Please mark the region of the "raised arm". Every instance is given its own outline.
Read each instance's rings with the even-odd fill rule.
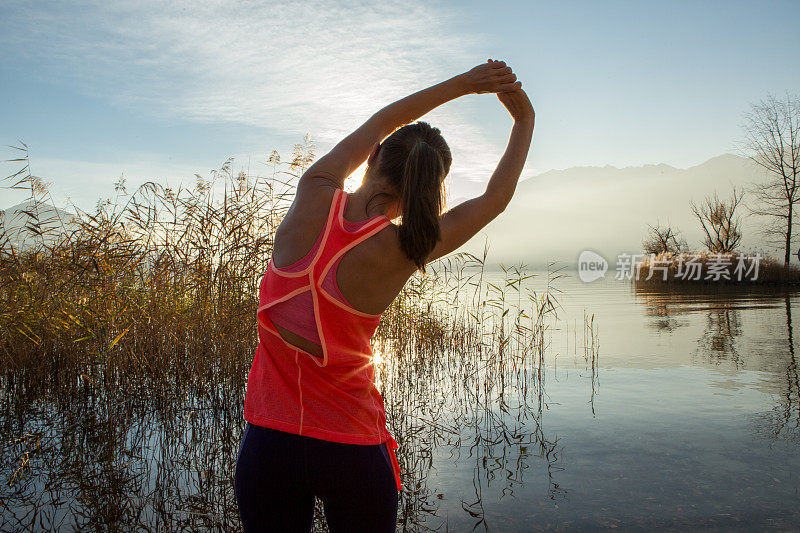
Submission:
[[[454,251],[465,243],[492,220],[505,210],[514,193],[530,147],[534,126],[535,114],[527,94],[521,88],[510,92],[497,93],[498,98],[513,117],[514,122],[507,147],[488,183],[485,192],[480,196],[460,204],[441,216],[441,239],[427,260],[432,261]]]
[[[370,117],[364,124],[337,144],[330,152],[315,162],[305,173],[301,181],[321,177],[333,182],[337,187],[342,187],[345,179],[368,158],[374,147],[396,129],[421,117],[442,104],[467,94],[506,91],[521,87],[511,69],[504,62],[490,60],[464,73],[410,95],[383,108]]]

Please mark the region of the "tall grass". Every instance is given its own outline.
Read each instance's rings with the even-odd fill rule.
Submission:
[[[195,176],[194,186],[172,189],[150,181],[129,194],[123,181],[116,184],[114,198],[99,203],[93,212],[79,212],[75,222],[48,225],[38,218],[36,206],[48,202],[48,190],[31,173],[26,147],[19,147],[21,170],[10,176],[11,186],[29,189],[33,205],[28,216],[32,241],[16,249],[0,234],[0,384],[2,455],[7,469],[1,475],[2,527],[105,529],[111,525],[162,530],[239,527],[231,482],[240,432],[246,377],[257,342],[256,314],[259,279],[267,267],[276,230],[293,197],[294,183],[313,159],[313,145],[307,138],[285,162],[274,152],[268,160],[272,173],[265,177],[233,172],[231,160],[207,177]],[[544,289],[538,293],[526,286],[531,276],[521,267],[506,268],[501,276],[487,277],[484,258],[460,253],[433,264],[426,275],[414,275],[384,315],[375,337],[379,384],[385,399],[390,428],[401,446],[398,456],[404,473],[400,523],[403,530],[423,530],[436,522],[437,496],[427,484],[433,449],[444,444],[458,453],[465,449],[475,461],[475,499],[462,503],[479,525],[484,520],[480,492],[487,483],[505,483],[510,491],[523,475],[527,461],[541,460],[552,477],[558,470],[558,446],[543,430],[544,355],[558,306],[557,271],[550,272]],[[506,460],[512,448],[522,459]]]

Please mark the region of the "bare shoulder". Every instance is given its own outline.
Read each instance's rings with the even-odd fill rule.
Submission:
[[[415,264],[405,255],[400,245],[398,228],[395,224],[391,223],[366,242],[372,241],[369,251],[369,258],[375,269],[383,276],[387,276],[397,280],[402,279],[403,284],[416,270]]]
[[[280,266],[291,264],[304,256],[312,247],[325,224],[330,208],[333,197],[337,188],[327,180],[306,179],[299,183],[292,203],[276,231],[273,257],[276,263]]]
[[[279,233],[289,233],[293,234],[311,232],[318,228],[320,221],[324,222],[330,208],[337,187],[326,179],[307,178],[305,175],[296,188],[295,195],[291,205],[278,229]]]
[[[311,213],[323,210],[327,213],[334,194],[339,188],[329,179],[325,176],[305,176],[305,174],[298,184],[293,202],[290,211],[295,210],[298,212]]]

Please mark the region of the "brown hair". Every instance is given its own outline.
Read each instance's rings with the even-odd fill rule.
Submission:
[[[444,190],[443,181],[449,171],[452,161],[451,152],[439,129],[421,121],[399,128],[381,144],[376,170],[399,192],[402,218],[399,228],[400,245],[405,254],[423,273],[426,260],[441,237],[439,220],[444,204]]]

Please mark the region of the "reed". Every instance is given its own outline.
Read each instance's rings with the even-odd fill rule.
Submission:
[[[50,201],[46,187],[32,175],[25,145],[19,147],[21,170],[9,177],[11,186],[28,189],[34,205],[27,216],[31,241],[24,247],[12,247],[7,235],[0,235],[0,392],[3,463],[9,467],[0,476],[1,528],[50,528],[105,529],[119,523],[142,529],[236,529],[238,524],[232,481],[242,419],[245,382],[257,341],[256,314],[259,279],[267,267],[277,227],[290,204],[297,179],[313,159],[314,145],[306,138],[285,162],[274,151],[268,160],[272,172],[267,177],[232,171],[232,160],[206,177],[197,176],[192,186],[172,189],[151,181],[128,194],[124,181],[116,184],[114,196],[68,222],[42,220],[37,207]],[[443,446],[475,458],[476,500],[462,503],[466,511],[483,522],[480,491],[487,483],[504,483],[511,492],[530,461],[542,461],[551,477],[558,471],[558,445],[543,430],[544,357],[559,307],[555,285],[561,274],[551,268],[543,290],[538,293],[527,287],[531,277],[522,266],[505,268],[500,277],[487,275],[484,257],[458,253],[433,264],[426,275],[414,275],[385,313],[374,339],[379,386],[385,400],[390,429],[398,440],[404,487],[398,524],[403,531],[440,528],[436,513],[438,497],[427,484],[434,449]]]

